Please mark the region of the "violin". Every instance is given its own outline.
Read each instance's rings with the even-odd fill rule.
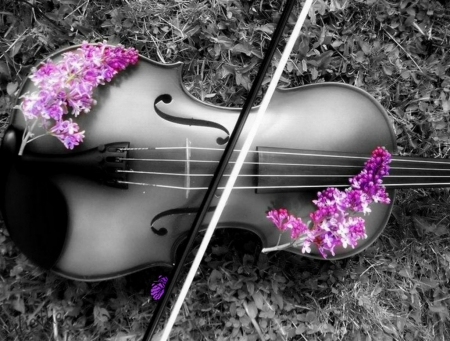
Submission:
[[[89,114],[78,117],[77,122],[87,131],[84,143],[74,151],[67,150],[54,138],[44,137],[29,143],[23,156],[17,156],[25,123],[21,114],[15,111],[1,147],[1,211],[11,237],[25,255],[36,264],[67,278],[86,281],[106,280],[155,266],[172,267],[178,247],[182,244],[238,116],[239,109],[224,108],[204,103],[191,96],[181,84],[181,63],[168,65],[155,62],[141,56],[139,62],[116,76],[108,86],[97,88],[97,104]],[[383,107],[369,94],[353,86],[337,83],[320,83],[289,89],[278,89],[273,98],[218,227],[244,229],[256,233],[265,248],[289,242],[289,236],[281,235],[264,214],[270,207],[284,207],[298,216],[307,217],[313,209],[312,202],[318,190],[328,187],[348,187],[348,178],[357,174],[373,148],[382,145],[392,152],[396,152],[395,135]],[[432,186],[441,188],[445,182],[445,169],[450,164],[444,160],[414,159],[393,156],[390,175],[384,181],[392,200],[395,195],[395,188]],[[375,204],[366,220],[367,239],[361,240],[355,248],[337,248],[331,259],[345,258],[361,252],[375,241],[382,232],[392,209],[392,204]],[[291,252],[314,258],[322,258],[317,250],[305,255],[298,248],[287,248]],[[28,79],[22,86],[20,94],[35,90],[33,84]],[[49,57],[57,60],[65,52],[77,49],[72,46]],[[252,114],[241,135],[243,139],[252,123]]]

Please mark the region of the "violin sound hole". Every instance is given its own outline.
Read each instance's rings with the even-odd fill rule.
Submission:
[[[154,109],[157,114],[163,119],[173,123],[178,124],[190,126],[196,126],[205,127],[222,130],[227,135],[224,137],[218,137],[216,140],[217,144],[222,145],[226,144],[228,142],[230,135],[229,131],[223,126],[215,122],[205,120],[190,118],[183,118],[164,113],[161,109],[156,106],[161,102],[167,104],[171,103],[173,98],[168,94],[164,94],[157,97],[154,102]]]

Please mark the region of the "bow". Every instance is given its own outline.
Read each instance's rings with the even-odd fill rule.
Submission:
[[[167,285],[165,294],[159,303],[143,339],[145,341],[151,340],[152,336],[177,280],[200,227],[213,199],[226,167],[234,150],[266,73],[288,20],[295,2],[294,0],[288,0],[274,34],[267,52],[245,103],[229,141],[210,184],[191,228],[186,247],[178,263],[173,272]],[[245,159],[269,104],[290,54],[297,39],[310,8],[313,0],[306,0],[290,38],[287,44],[258,111],[251,129],[243,145],[209,224],[174,307],[161,337],[160,341],[167,340],[173,326],[208,245],[236,181]]]

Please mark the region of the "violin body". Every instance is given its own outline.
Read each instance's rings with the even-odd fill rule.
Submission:
[[[203,103],[187,93],[181,82],[181,64],[165,65],[140,57],[139,63],[118,74],[112,82],[98,88],[95,96],[97,103],[90,113],[78,116],[77,122],[86,132],[85,141],[73,151],[67,151],[57,139],[47,136],[36,140],[26,146],[26,151],[51,154],[71,154],[109,143],[126,141],[132,147],[150,147],[150,150],[130,150],[127,157],[129,170],[152,173],[127,173],[128,181],[147,185],[130,185],[125,189],[111,187],[77,174],[36,174],[24,171],[17,164],[14,154],[21,136],[11,128],[5,136],[3,151],[9,161],[2,166],[1,210],[7,227],[13,240],[32,261],[65,277],[80,280],[102,280],[124,275],[152,266],[173,266],[176,250],[190,228],[205,191],[194,189],[208,186],[212,177],[196,175],[212,173],[241,110],[214,106]],[[255,140],[244,171],[236,186],[254,188],[259,183],[251,174],[259,174],[257,148],[324,151],[368,154],[378,145],[395,152],[395,138],[388,118],[380,104],[364,91],[348,85],[336,83],[322,83],[284,90],[278,89],[266,113],[264,121]],[[246,229],[258,235],[265,248],[288,242],[289,234],[281,234],[264,215],[269,208],[283,207],[307,221],[309,213],[314,210],[312,203],[319,189],[311,188],[300,191],[234,189],[218,227]],[[367,248],[381,233],[389,217],[392,205],[374,204],[370,215],[365,217],[368,238],[359,242],[356,249],[337,247],[335,259],[351,256]],[[20,112],[16,112],[11,123],[17,129],[23,129],[25,123]],[[35,89],[28,79],[21,89],[21,94]],[[240,140],[245,138],[253,119],[251,114]],[[321,258],[319,252],[313,249],[307,257]],[[291,252],[303,255],[300,249],[290,248]],[[66,49],[50,57],[57,59]],[[390,198],[394,200],[394,191],[389,189]],[[178,188],[157,187],[153,184]]]

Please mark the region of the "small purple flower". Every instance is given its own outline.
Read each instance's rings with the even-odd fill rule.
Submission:
[[[272,221],[279,230],[284,231],[286,228],[284,224],[284,223],[288,216],[288,213],[286,209],[281,208],[281,209],[276,210],[276,209],[268,211],[266,216],[268,219]]]
[[[290,230],[292,239],[297,239],[299,236],[307,231],[307,227],[305,223],[303,223],[302,219],[293,215],[289,214],[286,209],[280,208],[282,209],[275,209],[268,211],[266,217],[274,223],[277,228],[281,231]]]
[[[58,138],[64,144],[67,149],[72,149],[76,146],[83,141],[84,135],[84,131],[79,132],[79,128],[78,124],[69,119],[69,120],[57,122],[50,130],[50,134]]]
[[[37,86],[39,86],[48,79],[53,78],[55,74],[59,72],[59,71],[56,65],[50,60],[48,60],[36,70],[36,68],[30,78],[34,83]]]
[[[327,258],[327,254],[326,251],[330,252],[333,256],[335,255],[334,248],[339,245],[340,245],[341,242],[339,238],[335,235],[330,232],[326,232],[321,235],[317,236],[314,241],[317,247],[323,258]]]
[[[159,300],[162,296],[164,293],[164,289],[166,284],[168,280],[168,278],[164,276],[160,275],[158,278],[158,280],[152,284],[151,291],[150,290],[151,295],[154,300]]]
[[[307,230],[307,227],[305,223],[303,223],[302,219],[298,217],[292,216],[294,215],[289,215],[288,221],[284,223],[284,229],[289,229],[291,232],[291,239],[296,239]]]

